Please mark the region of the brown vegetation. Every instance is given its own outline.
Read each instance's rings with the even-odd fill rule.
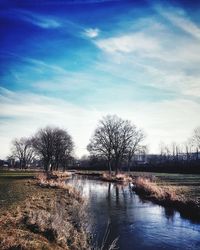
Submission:
[[[114,182],[127,183],[132,181],[132,178],[129,176],[125,174],[122,174],[120,173],[116,175],[114,174],[103,173],[101,176],[101,180],[110,182]]]
[[[69,178],[73,175],[69,172],[65,171],[64,172],[58,171],[53,171],[52,174],[53,177],[58,178],[65,178],[65,181],[68,177]]]
[[[180,194],[180,190],[174,187],[170,186],[167,187],[163,186],[162,187],[158,186],[154,180],[150,180],[149,178],[139,177],[135,179],[133,188],[136,192],[144,198],[152,201],[161,205],[174,208],[176,209],[184,215],[191,218],[196,218],[194,219],[200,220],[200,205],[199,200],[195,199],[186,198],[183,194]]]
[[[29,181],[29,185],[39,184],[38,193],[31,197],[27,198],[23,204],[19,206],[13,211],[4,213],[0,218],[0,249],[69,249],[89,249],[88,240],[88,236],[85,230],[82,222],[84,217],[84,202],[79,193],[73,189],[73,188],[61,181],[49,180],[44,176],[40,175],[39,180],[35,182],[33,181]]]
[[[135,181],[135,188],[141,191],[140,192],[140,193],[144,193],[146,195],[157,198],[158,199],[167,200],[165,199],[174,200],[179,198],[181,197],[177,197],[176,190],[176,188],[170,187],[160,187],[154,182],[148,178],[141,177],[137,177]],[[180,198],[183,199],[183,197]]]
[[[87,176],[98,177],[102,176],[102,172],[98,171],[88,171],[82,170],[84,171],[76,171],[76,174],[79,175]]]
[[[113,171],[113,173],[109,174],[109,172],[105,172],[89,171],[78,171],[80,172],[76,172],[76,174],[86,176],[93,177],[103,181],[111,182],[126,183],[130,182],[132,181],[132,177],[127,174],[120,173],[116,174],[115,175]]]
[[[36,176],[37,179],[41,181],[54,180],[58,181],[63,180],[63,181],[72,177],[70,176],[72,175],[71,173],[66,171],[64,172],[57,171],[53,171],[51,172],[41,172],[37,175]]]

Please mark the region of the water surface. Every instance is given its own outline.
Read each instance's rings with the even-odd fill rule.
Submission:
[[[144,202],[127,186],[121,186],[85,177],[79,176],[74,176],[69,182],[81,191],[82,193],[88,201],[88,226],[90,231],[94,236],[94,242],[101,245],[109,222],[108,232],[109,232],[106,242],[107,244],[105,248],[115,239],[118,237],[118,246],[120,250],[135,250],[178,249],[200,249],[200,224],[194,223],[181,217],[179,213],[173,210],[164,208],[150,202]]]

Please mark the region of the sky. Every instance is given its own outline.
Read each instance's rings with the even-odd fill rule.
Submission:
[[[184,143],[191,134],[193,129],[200,125],[200,68],[200,2],[187,0],[171,1],[142,0],[138,1],[114,0],[0,0],[0,158],[4,158],[10,153],[11,141],[15,138],[33,135],[38,129],[47,125],[58,126],[68,131],[72,136],[76,145],[75,154],[79,157],[87,153],[86,147],[93,132],[99,120],[107,114],[115,114],[125,119],[131,120],[135,125],[144,130],[147,136],[145,143],[149,146],[149,153],[158,153],[161,141],[169,144],[173,142]]]

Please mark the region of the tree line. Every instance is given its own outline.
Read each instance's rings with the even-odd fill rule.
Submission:
[[[125,164],[129,172],[135,155],[142,152],[145,154],[147,152],[147,148],[144,143],[145,135],[144,131],[139,128],[129,120],[125,120],[115,115],[107,115],[99,121],[87,147],[90,154],[91,159],[99,159],[107,165],[109,172],[113,171],[117,174],[121,170],[122,164]],[[17,159],[21,168],[25,168],[35,160],[40,161],[45,171],[51,171],[61,169],[65,170],[73,159],[74,143],[71,135],[66,130],[56,127],[50,127],[48,126],[38,130],[32,137],[26,138],[23,137],[12,141],[11,158]],[[178,146],[174,143],[170,153],[169,147],[163,144],[162,143],[160,157],[163,162],[172,158],[177,159]],[[192,146],[194,148],[198,151],[200,147],[200,126],[194,130],[189,142],[186,146],[186,151],[188,156]]]
[[[11,157],[18,160],[21,168],[25,168],[35,159],[39,160],[41,161],[45,171],[50,171],[57,170],[62,167],[64,171],[65,170],[69,162],[72,157],[72,153],[74,148],[74,143],[71,137],[66,130],[55,127],[50,127],[46,127],[41,129],[36,132],[35,135],[29,138],[24,138],[16,139],[12,142]]]

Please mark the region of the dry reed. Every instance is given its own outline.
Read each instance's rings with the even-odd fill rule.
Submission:
[[[136,178],[133,184],[133,188],[136,192],[144,198],[152,201],[159,204],[167,207],[171,207],[177,210],[183,215],[189,218],[191,218],[195,220],[200,220],[200,204],[198,200],[194,199],[186,198],[183,193],[183,191],[181,195],[180,192],[177,188],[170,186],[161,186],[163,187],[158,186],[156,182],[149,179],[150,178],[139,177],[137,178]]]

